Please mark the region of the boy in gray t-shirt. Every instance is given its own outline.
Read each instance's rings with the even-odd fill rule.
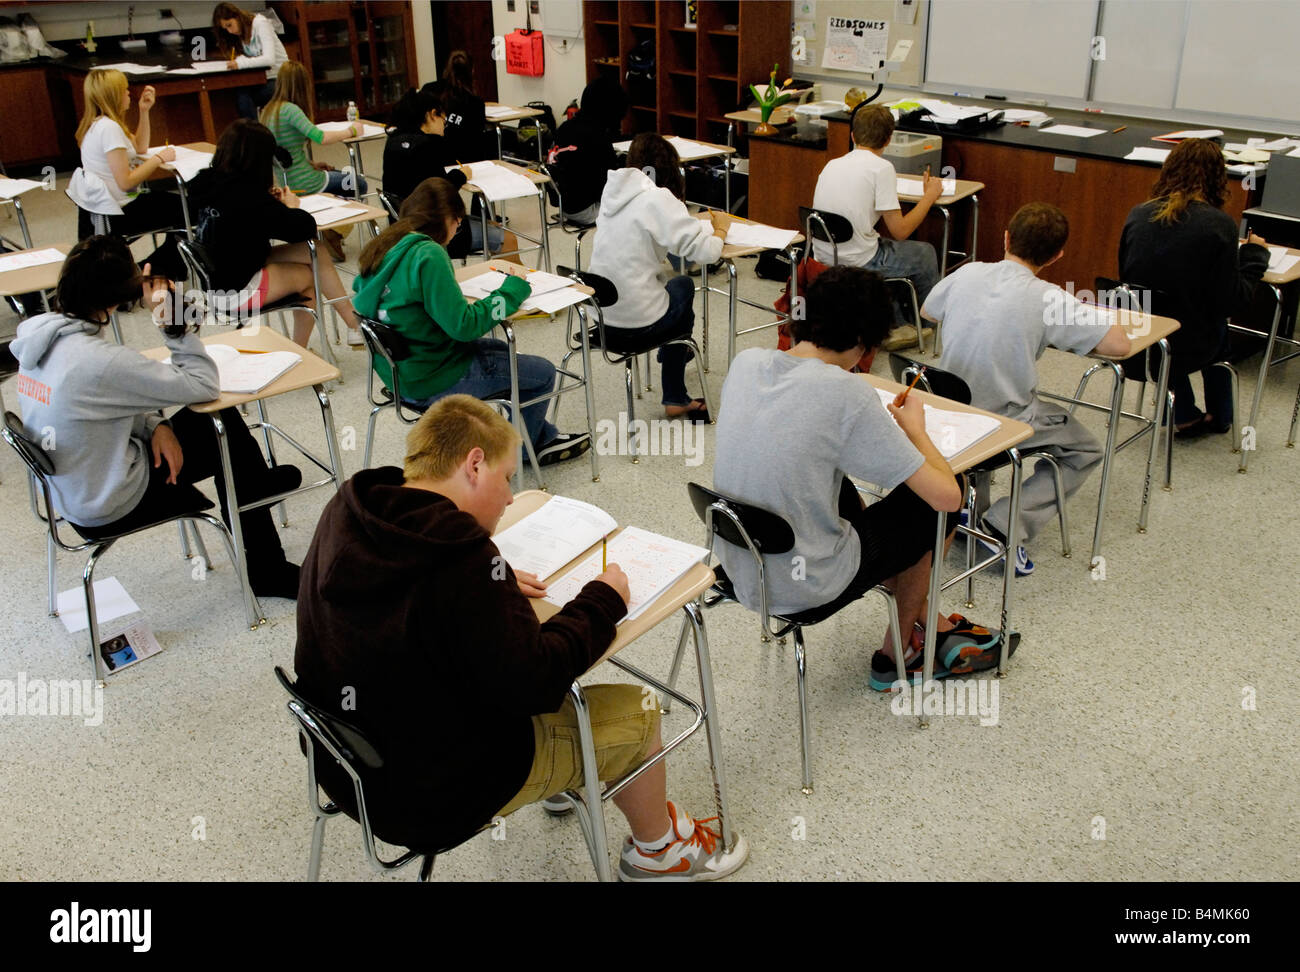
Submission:
[[[878,346],[891,324],[891,310],[881,276],[865,269],[840,266],[826,270],[806,293],[806,319],[791,322],[795,345],[787,352],[754,348],[736,355],[724,384],[718,424],[714,477],[716,490],[734,499],[778,513],[792,526],[796,543],[789,553],[764,558],[771,612],[785,617],[816,609],[818,617],[828,616],[882,582],[896,593],[902,633],[912,633],[904,659],[910,672],[919,672],[922,635],[913,627],[925,613],[936,512],[958,510],[964,490],[925,432],[923,409],[918,395],[886,411],[866,377],[849,373],[863,353]],[[954,615],[938,618],[936,669],[941,677],[996,665],[998,634]],[[760,607],[759,576],[750,552],[720,540],[714,549],[741,602],[755,611]],[[873,658],[870,684],[878,690],[889,689],[897,675],[889,638]],[[848,475],[891,490],[886,499],[864,508]],[[949,538],[957,520],[949,516]]]
[[[1097,307],[1085,304],[1063,289],[1037,277],[1043,269],[1062,257],[1069,225],[1062,211],[1044,202],[1024,205],[1013,217],[1004,236],[1005,258],[997,264],[969,263],[948,276],[933,289],[922,308],[922,316],[943,323],[941,368],[962,377],[971,388],[973,406],[1031,424],[1035,434],[1019,447],[1023,452],[1046,451],[1057,457],[1067,497],[1075,493],[1102,457],[1102,448],[1092,436],[1064,410],[1037,397],[1037,361],[1049,346],[1083,355],[1095,353],[1125,358],[1131,346],[1126,332]],[[1053,474],[1042,462],[1022,486],[1018,537],[1028,542],[1056,515]],[[1005,539],[1009,516],[1009,499],[1004,497],[989,507],[982,524],[987,532]],[[1022,545],[1017,550],[1017,574],[1022,577],[1034,569]]]

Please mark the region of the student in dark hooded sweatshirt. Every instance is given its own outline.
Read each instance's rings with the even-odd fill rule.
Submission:
[[[232,314],[243,314],[297,293],[310,303],[315,297],[310,253],[305,241],[316,238],[317,228],[313,216],[300,208],[296,194],[274,185],[272,166],[277,144],[269,129],[256,122],[240,118],[222,133],[210,167],[201,171],[189,184],[188,191],[196,221],[195,234],[214,266],[213,289],[235,293],[220,309]],[[348,297],[331,259],[317,260],[323,295],[330,300]],[[348,344],[364,347],[357,320],[350,303],[345,299],[331,305],[348,326]],[[309,313],[295,313],[294,341],[305,347],[315,322]],[[272,246],[271,240],[288,241]]]
[[[619,136],[623,117],[627,110],[627,97],[621,86],[612,78],[602,77],[593,81],[584,89],[578,114],[558,127],[554,145],[548,155],[548,161],[558,185],[565,218],[575,223],[590,225],[595,223],[608,172],[620,167],[612,142]]]
[[[417,186],[427,178],[442,177],[459,190],[467,182],[468,169],[455,157],[447,133],[447,87],[439,83],[432,83],[419,90],[409,89],[392,111],[383,158],[384,191],[395,197],[398,209]],[[483,225],[480,218],[463,221],[445,248],[454,260],[483,250]],[[488,239],[492,252],[518,250],[518,240],[514,233],[504,230],[499,223],[489,222],[487,228]],[[507,257],[517,263],[518,256]]]

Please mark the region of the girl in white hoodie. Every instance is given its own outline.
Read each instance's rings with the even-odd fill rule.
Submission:
[[[590,270],[609,279],[618,290],[618,301],[603,311],[611,352],[645,351],[673,339],[691,336],[694,322],[694,281],[681,274],[665,281],[660,277],[666,255],[671,253],[693,263],[710,264],[719,260],[730,217],[714,212],[709,222],[692,217],[682,200],[684,189],[679,159],[671,144],[658,134],[642,133],[632,140],[625,168],[610,172],[601,199]],[[663,401],[668,417],[683,417],[696,422],[711,421],[703,400],[690,397],[685,385],[685,366],[692,352],[684,344],[659,347]]]

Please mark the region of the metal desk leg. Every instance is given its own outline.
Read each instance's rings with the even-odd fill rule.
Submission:
[[[946,514],[939,510],[937,517],[927,604],[924,645],[922,691],[932,691],[937,635],[938,600],[940,595],[944,557],[944,543],[946,535]],[[918,717],[918,726],[923,729],[929,727],[928,716],[923,714]]]
[[[33,245],[21,200],[18,196],[14,196],[11,201],[13,202],[26,249],[33,249]]]
[[[1113,362],[1106,362],[1113,371],[1114,383],[1111,399],[1111,405],[1099,492],[1098,505],[1093,544],[1089,567],[1090,571],[1097,566],[1100,552],[1104,520],[1108,497],[1111,466],[1115,456],[1115,443],[1122,410],[1122,398],[1124,378],[1119,365]]]
[[[598,452],[595,439],[596,435],[594,417],[595,413],[594,392],[591,379],[591,361],[589,335],[584,319],[580,318],[579,322],[581,333],[581,353],[584,381],[584,391],[589,431],[593,438],[591,450],[592,481],[597,483],[600,479]],[[558,398],[556,411],[558,417]]]
[[[236,558],[235,565],[244,595],[247,618],[251,630],[256,630],[259,625],[267,623],[256,597],[252,592],[248,577],[247,558],[243,540],[240,507],[236,494],[226,430],[220,412],[212,414],[223,474],[226,505]]]
[[[259,423],[265,450],[271,466],[275,466],[277,462],[275,455],[273,442],[268,425],[268,419],[264,399],[258,399],[256,403],[258,408]],[[283,501],[277,504],[280,514],[280,524],[283,528],[288,526],[287,515],[287,505]]]
[[[694,634],[701,692],[701,699],[706,715],[706,736],[708,744],[710,765],[714,786],[714,794],[719,820],[719,827],[727,852],[733,851],[737,843],[737,835],[730,825],[730,816],[727,809],[727,795],[722,753],[720,728],[717,719],[717,710],[706,631],[700,607],[697,602],[688,602],[683,608]]]
[[[340,489],[342,478],[342,466],[333,419],[331,402],[325,384],[319,384],[312,387],[317,396],[322,415],[336,492]]]
[[[728,336],[727,353],[728,369],[735,355],[737,320],[737,289],[738,285],[736,268],[733,260],[727,259],[726,264],[729,290],[728,295]]]
[[[1163,338],[1159,343],[1162,354],[1162,361],[1158,381],[1157,401],[1151,428],[1151,437],[1144,479],[1138,532],[1145,535],[1147,528],[1152,471],[1161,429],[1161,421],[1165,416],[1168,381],[1170,368],[1171,356],[1167,340]],[[1172,426],[1165,432],[1172,435]],[[1167,419],[1172,423],[1172,414]]]
[[[1300,388],[1298,386],[1296,400],[1293,409],[1293,413],[1288,436],[1287,448],[1294,448],[1298,422],[1300,422]]]
[[[1276,285],[1268,284],[1275,297],[1275,310],[1258,377],[1248,421],[1246,425],[1254,431],[1252,438],[1257,446],[1258,440],[1258,431],[1255,423],[1264,386],[1266,382],[1281,317],[1283,304],[1282,294]],[[1247,468],[1249,451],[1243,448],[1245,437],[1244,432],[1242,440],[1234,444],[1240,448],[1239,473],[1247,473]]]
[[[979,202],[977,193],[970,197],[972,205],[972,224],[971,247],[969,255],[970,262],[976,262],[976,256],[978,236]]]
[[[321,290],[316,240],[307,240],[312,267],[314,294],[313,314],[325,360],[337,368],[338,362],[332,350],[326,330],[329,306]],[[334,339],[336,343],[340,340],[336,328]],[[343,383],[344,379],[340,370],[339,382]]]
[[[362,197],[360,188],[361,174],[362,169],[358,142],[348,142],[347,145],[353,178],[353,190],[354,200],[360,202]]]
[[[186,235],[188,239],[194,240],[191,218],[188,206],[187,194],[184,180],[178,172],[175,177],[181,202]]]
[[[709,267],[707,262],[701,265],[701,270],[703,310],[703,321],[702,348],[704,360],[702,365],[706,374],[709,369],[709,307],[710,300]],[[685,269],[685,263],[683,259],[683,269]]]
[[[730,153],[723,156],[724,168],[724,211],[730,214],[731,196],[731,180],[732,160],[734,153]],[[734,126],[729,122],[727,128],[727,144],[728,148],[734,148]]]
[[[542,257],[545,271],[549,273],[552,269],[549,242],[549,234],[547,230],[547,217],[546,210],[547,204],[545,186],[538,186],[540,226],[540,233],[542,248]],[[540,150],[540,136],[539,138],[539,152]]]
[[[1012,480],[1010,490],[1010,507],[1006,540],[1007,544],[1005,556],[1001,620],[1001,646],[997,671],[997,677],[1005,677],[1011,636],[1009,624],[1009,616],[1018,545],[1018,525],[1023,471],[1021,454],[1017,448],[1012,448],[1007,451],[1011,459]],[[968,537],[968,544],[973,545],[973,539]]]
[[[580,685],[575,680],[570,687],[569,696],[573,703],[577,716],[585,786],[582,802],[577,804],[581,819],[586,824],[584,836],[588,837],[588,847],[598,880],[602,882],[612,882],[613,878],[609,860],[602,793],[590,720],[589,706]]]
[[[942,244],[940,254],[940,279],[947,275],[948,251],[950,239],[951,215],[946,206],[937,205],[933,208],[938,210],[943,218]]]

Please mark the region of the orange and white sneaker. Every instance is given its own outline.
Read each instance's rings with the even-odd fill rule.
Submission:
[[[656,853],[649,854],[641,850],[630,836],[626,839],[620,858],[619,879],[626,882],[647,881],[706,881],[724,878],[740,868],[748,858],[748,845],[743,836],[737,835],[736,846],[728,853],[720,834],[704,825],[719,818],[696,821],[669,802],[667,806],[672,819],[675,839]]]

